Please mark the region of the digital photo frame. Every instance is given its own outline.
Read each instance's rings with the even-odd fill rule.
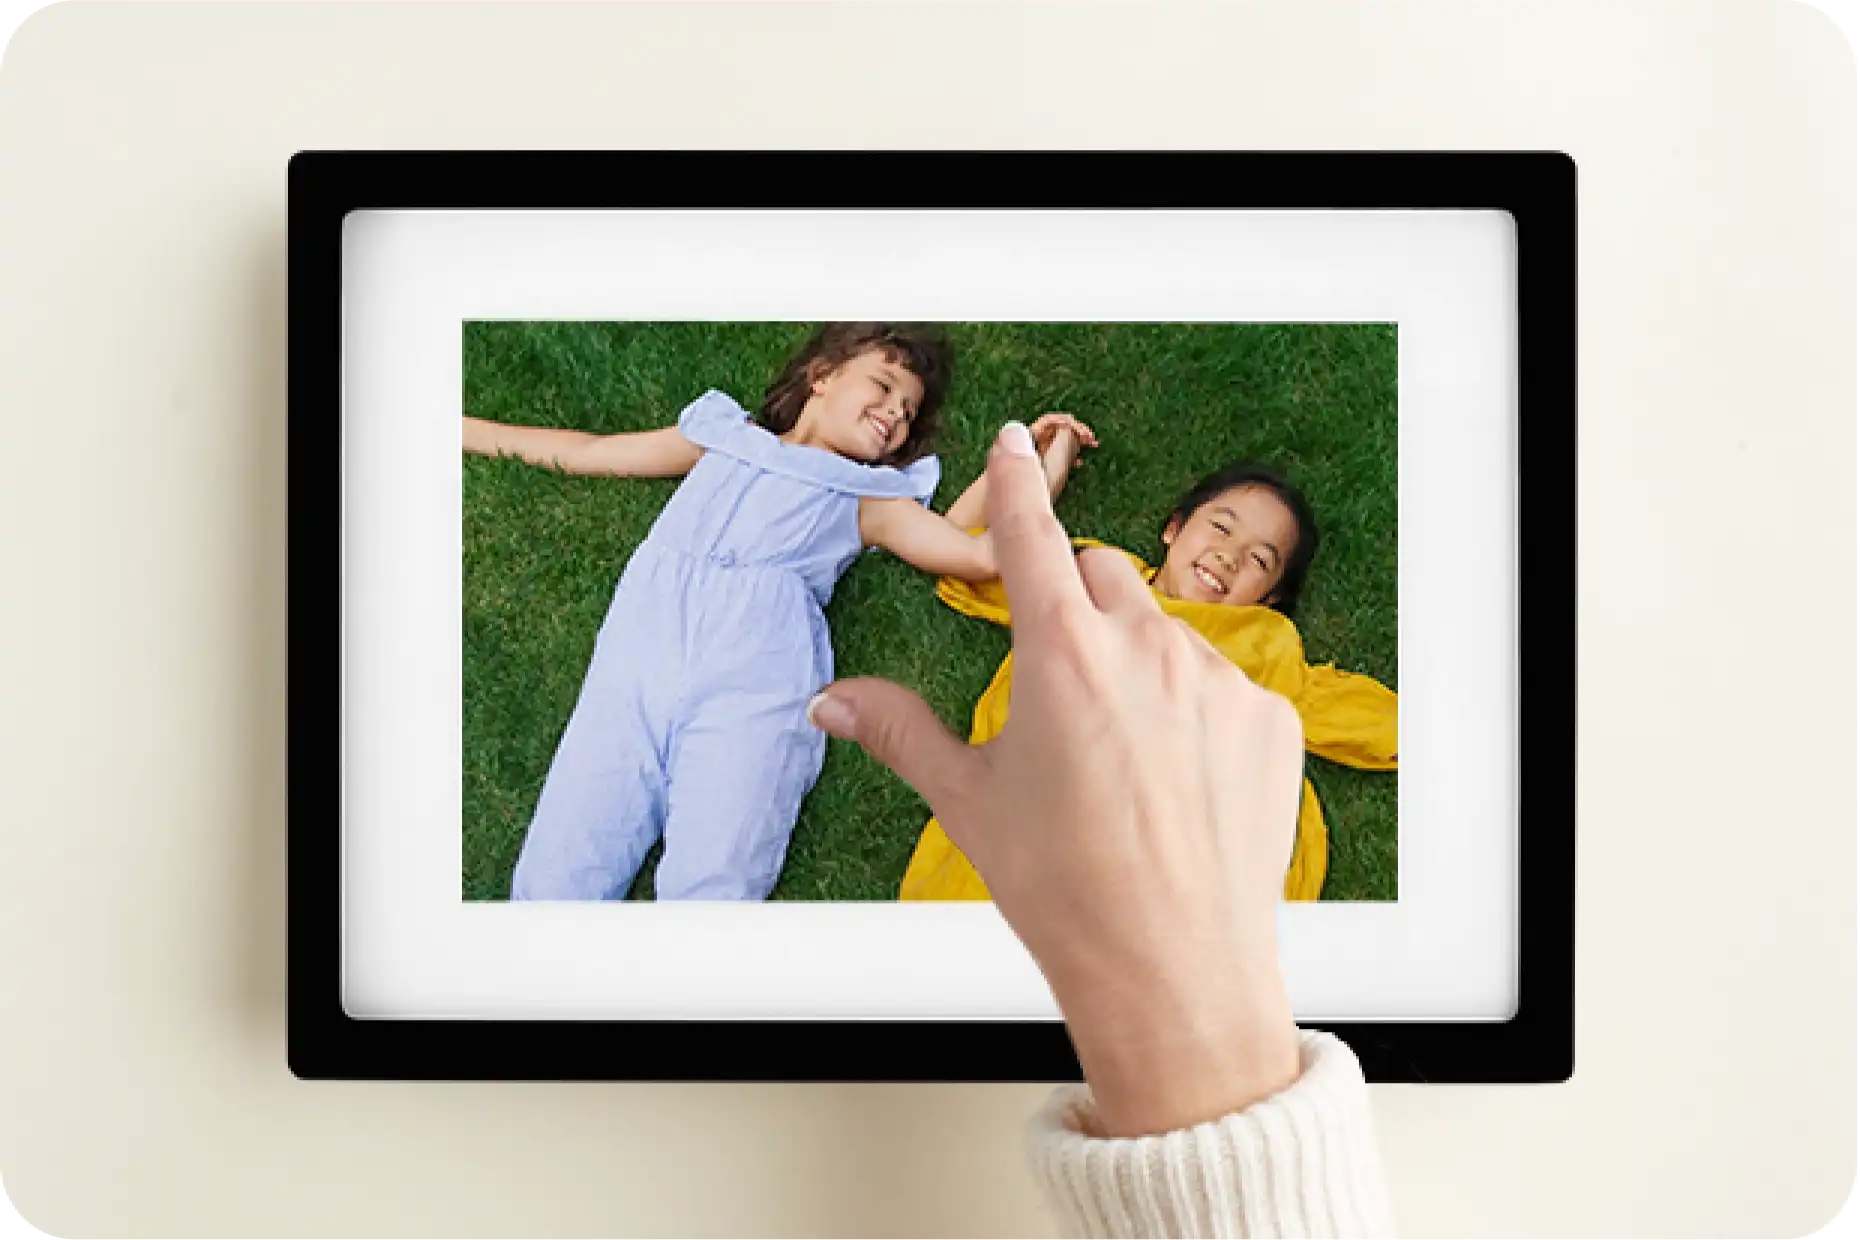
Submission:
[[[1299,1020],[1349,1040],[1372,1081],[1554,1081],[1572,1071],[1574,879],[1574,167],[1559,154],[305,152],[290,168],[290,637],[289,1050],[293,1071],[310,1078],[882,1080],[1070,1080],[1079,1067],[1038,973],[990,904],[895,901],[517,903],[461,899],[462,721],[460,414],[467,408],[470,324],[764,324],[900,318],[956,324],[1391,325],[1397,343],[1400,726],[1399,888],[1391,900],[1286,904],[1280,922],[1287,976]]]

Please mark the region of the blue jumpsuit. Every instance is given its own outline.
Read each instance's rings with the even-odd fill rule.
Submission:
[[[930,500],[940,475],[934,456],[900,469],[864,465],[817,448],[792,445],[752,422],[740,404],[713,390],[684,409],[677,424],[684,435],[706,450],[627,563],[605,619],[576,705],[555,754],[513,875],[512,900],[623,899],[652,843],[663,833],[666,848],[654,883],[659,899],[763,900],[776,882],[802,799],[819,776],[826,738],[805,719],[805,704],[833,678],[833,655],[823,610],[838,579],[863,550],[857,513],[861,496]]]

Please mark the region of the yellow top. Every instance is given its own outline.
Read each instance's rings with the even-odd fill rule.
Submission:
[[[1369,677],[1324,666],[1307,666],[1300,636],[1291,619],[1267,607],[1185,602],[1157,595],[1163,610],[1186,621],[1256,683],[1289,698],[1302,718],[1307,749],[1314,754],[1353,767],[1382,771],[1397,769],[1397,694]],[[900,890],[900,900],[989,900],[981,877],[933,818],[920,838]],[[1327,869],[1327,833],[1314,789],[1307,778],[1284,895],[1288,901],[1317,900]],[[938,598],[960,612],[1006,626],[1010,621],[1006,592],[999,580],[978,585],[945,576],[937,585]],[[1000,732],[1008,716],[1012,660],[1010,652],[975,708],[970,743],[983,744]],[[1156,572],[1136,556],[1125,552],[1148,580]],[[1094,540],[1074,539],[1077,546],[1104,546]]]

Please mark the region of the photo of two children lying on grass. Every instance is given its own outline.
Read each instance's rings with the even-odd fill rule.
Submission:
[[[1030,426],[1059,518],[1076,545],[1121,549],[1149,582],[1158,602],[1257,683],[1289,698],[1304,724],[1308,767],[1285,899],[1396,900],[1397,338],[1394,324],[466,322],[463,337],[463,898],[467,900],[988,900],[986,886],[913,790],[853,744],[830,740],[805,717],[809,701],[835,677],[882,676],[919,692],[957,734],[985,744],[1008,720],[1010,613],[988,539],[983,461],[999,427],[1013,419]]]

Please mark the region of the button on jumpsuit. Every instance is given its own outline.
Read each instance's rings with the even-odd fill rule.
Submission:
[[[659,899],[761,900],[776,883],[802,799],[819,775],[826,737],[805,720],[806,703],[833,679],[833,655],[823,610],[839,577],[862,553],[858,516],[860,497],[911,498],[928,505],[940,473],[934,456],[900,469],[862,464],[817,448],[788,444],[758,425],[728,395],[712,390],[683,410],[680,432],[705,450],[626,566],[603,624],[579,697],[552,762],[512,879],[513,900],[623,899],[651,845],[663,834],[666,848],[654,882]]]

